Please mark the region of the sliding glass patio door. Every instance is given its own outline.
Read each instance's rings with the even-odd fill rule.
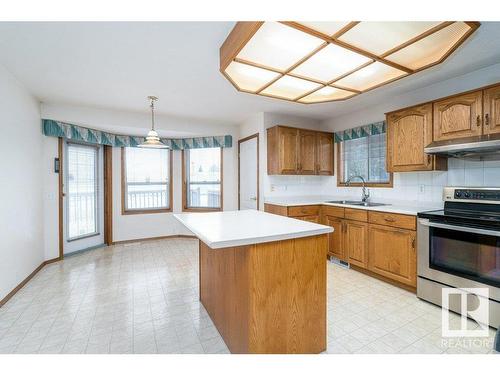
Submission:
[[[63,164],[64,170],[63,201],[64,205],[63,214],[63,226],[64,240],[63,249],[65,255],[78,251],[104,245],[104,211],[103,206],[104,200],[103,191],[103,152],[102,147],[93,145],[65,142]]]

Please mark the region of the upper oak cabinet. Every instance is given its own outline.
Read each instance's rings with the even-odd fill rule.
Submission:
[[[500,133],[500,85],[483,90],[483,103],[484,121],[483,134],[489,134]]]
[[[477,136],[482,134],[482,101],[483,91],[475,91],[434,102],[434,141],[438,141],[464,137]]]
[[[267,170],[269,175],[334,175],[333,167],[334,163],[333,158],[333,134],[278,125],[271,128],[267,129]]]
[[[393,112],[386,114],[387,130],[387,172],[424,171],[446,169],[446,160],[439,157],[431,156],[424,153],[424,147],[432,142],[432,131],[433,127],[432,120],[432,103],[425,104]]]
[[[316,170],[318,175],[334,175],[334,148],[333,137],[331,133],[317,132],[316,141],[316,148],[317,168]]]
[[[312,131],[304,130],[299,130],[299,149],[298,170],[298,174],[307,175],[312,175],[316,174],[316,132]]]
[[[297,174],[298,170],[298,129],[285,127],[275,127],[267,130],[267,145],[268,151],[267,155],[268,173],[271,174],[269,171],[276,171],[273,174]]]

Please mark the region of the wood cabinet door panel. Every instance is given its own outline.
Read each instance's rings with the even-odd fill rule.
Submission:
[[[416,287],[416,233],[413,231],[377,225],[369,225],[369,240],[368,267],[371,271],[391,279],[411,286]]]
[[[484,134],[489,134],[500,133],[500,85],[485,89],[483,98],[484,108]]]
[[[482,133],[482,90],[434,102],[433,122],[434,126],[434,141],[481,135]]]
[[[303,130],[299,130],[299,145],[298,168],[298,173],[306,175],[312,175],[316,174],[316,132],[312,131]]]
[[[279,129],[279,158],[280,174],[297,174],[298,168],[298,129],[281,127]]]
[[[368,268],[368,223],[344,220],[345,225],[344,238],[344,248],[347,254],[350,263],[363,268]]]
[[[323,224],[331,227],[335,230],[333,232],[328,234],[328,254],[344,261],[348,261],[344,250],[343,235],[343,220],[341,219],[329,216],[326,216]]]
[[[425,170],[432,170],[433,166],[432,157],[425,154],[424,151],[425,146],[432,142],[432,103],[422,105],[392,113],[387,116],[387,161],[388,171],[395,172]]]
[[[317,161],[316,159],[317,164],[316,173],[320,175],[334,175],[334,150],[333,135],[330,133],[324,133],[318,132],[316,139],[316,143]]]

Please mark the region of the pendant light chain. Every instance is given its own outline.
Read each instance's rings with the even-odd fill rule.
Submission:
[[[151,103],[150,105],[151,109],[151,113],[152,119],[151,117],[152,126],[152,130],[155,130],[155,124],[154,107],[154,103],[157,98],[153,96],[148,97],[150,98]]]

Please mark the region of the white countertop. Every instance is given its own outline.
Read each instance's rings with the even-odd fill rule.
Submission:
[[[213,249],[269,242],[317,235],[329,233],[333,231],[331,227],[254,210],[243,210],[241,211],[230,211],[203,213],[190,213],[174,214],[174,216],[199,238],[203,242]]]
[[[428,211],[442,209],[444,204],[430,202],[420,203],[412,201],[408,202],[391,200],[387,201],[375,199],[370,200],[377,203],[384,203],[389,204],[384,206],[370,206],[372,207],[354,205],[327,203],[328,201],[351,200],[359,201],[360,197],[319,196],[284,196],[280,197],[275,197],[265,198],[265,203],[283,206],[317,205],[321,204],[326,205],[344,207],[374,211],[395,213],[411,215],[417,215],[418,212]]]

